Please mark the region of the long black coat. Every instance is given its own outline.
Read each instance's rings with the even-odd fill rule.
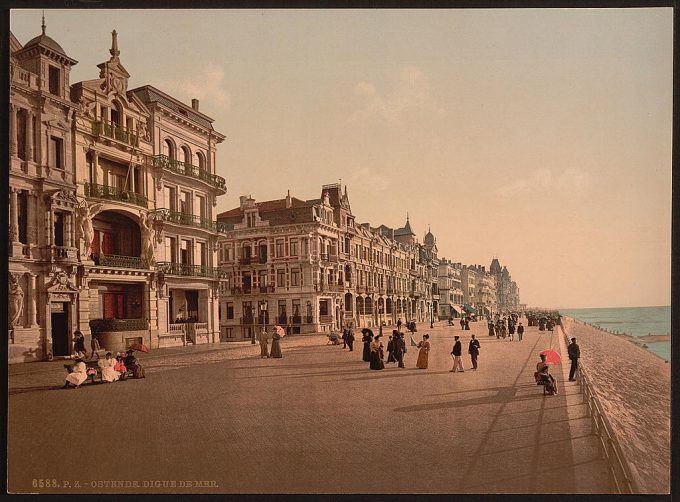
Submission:
[[[372,338],[370,335],[364,334],[362,338],[363,344],[364,344],[363,349],[363,354],[362,359],[366,362],[370,362],[370,344],[372,340]]]
[[[474,355],[476,356],[479,354],[480,342],[476,339],[472,340],[471,339],[469,345],[469,349],[468,351],[470,355]]]
[[[462,346],[460,340],[457,340],[454,345],[452,350],[452,354],[455,356],[461,356],[462,354]]]

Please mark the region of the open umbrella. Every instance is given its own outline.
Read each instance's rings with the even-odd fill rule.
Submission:
[[[546,349],[539,354],[547,356],[546,357],[546,362],[555,364],[560,363],[561,359],[558,353],[553,350],[550,349]]]
[[[143,344],[139,343],[135,343],[129,347],[129,350],[136,350],[141,352],[148,353],[149,351],[149,349]]]
[[[367,334],[372,337],[374,336],[373,331],[368,328],[362,328],[361,333],[365,335]]]
[[[276,325],[275,328],[276,333],[280,336],[283,337],[286,335],[285,331],[283,327],[279,325]]]

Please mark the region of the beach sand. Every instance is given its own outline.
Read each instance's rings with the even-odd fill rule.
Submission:
[[[569,338],[576,337],[581,350],[581,363],[594,385],[594,389],[613,428],[624,455],[637,473],[637,483],[641,493],[670,493],[670,363],[629,341],[625,337],[613,335],[570,318],[562,317],[562,324]]]

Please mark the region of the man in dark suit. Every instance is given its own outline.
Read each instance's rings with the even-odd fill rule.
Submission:
[[[406,351],[406,345],[404,339],[404,335],[395,329],[393,332],[393,356],[398,363],[398,368],[404,368],[403,357]]]
[[[462,352],[462,345],[457,334],[454,338],[455,342],[451,353],[454,361],[452,370],[449,372],[455,372],[457,367],[459,372],[463,372],[461,356]]]
[[[476,339],[474,334],[472,334],[471,339],[469,345],[469,352],[471,359],[473,370],[477,370],[477,360],[479,353],[480,346],[480,342]]]
[[[571,362],[571,366],[569,376],[569,381],[575,381],[575,374],[578,368],[578,360],[580,357],[580,349],[576,342],[576,338],[572,338],[569,346],[568,347],[568,355]]]

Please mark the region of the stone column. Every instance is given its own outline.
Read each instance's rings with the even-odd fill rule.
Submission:
[[[44,227],[45,245],[49,247],[52,243],[51,236],[51,209],[48,204],[46,204],[45,217],[45,229]]]
[[[9,237],[11,242],[18,242],[18,237],[19,233],[18,226],[18,191],[16,188],[10,187],[10,206],[9,210],[10,214],[10,228]]]
[[[32,192],[28,191],[26,204],[27,208],[26,237],[26,245],[35,245],[35,223],[34,225],[35,217],[35,207],[36,199]]]
[[[36,307],[37,301],[36,278],[36,274],[30,273],[28,275],[28,294],[30,295],[28,305],[28,317],[29,327],[33,327],[37,325],[37,321],[36,316],[37,312]]]
[[[17,109],[14,105],[10,105],[9,127],[10,141],[10,156],[15,156],[17,153],[17,143],[16,120]]]
[[[73,229],[72,219],[74,214],[70,212],[65,215],[64,223],[65,227],[64,229],[65,235],[64,243],[65,241],[65,246],[72,247],[73,237],[72,233]]]
[[[136,193],[135,175],[136,171],[136,166],[135,168],[134,166],[130,168],[130,191],[134,193]]]
[[[91,183],[96,184],[98,183],[98,171],[99,167],[98,158],[98,153],[97,151],[93,151],[92,156],[93,167]]]
[[[34,141],[33,118],[33,114],[31,111],[27,111],[26,116],[26,160],[30,161],[34,161]]]

